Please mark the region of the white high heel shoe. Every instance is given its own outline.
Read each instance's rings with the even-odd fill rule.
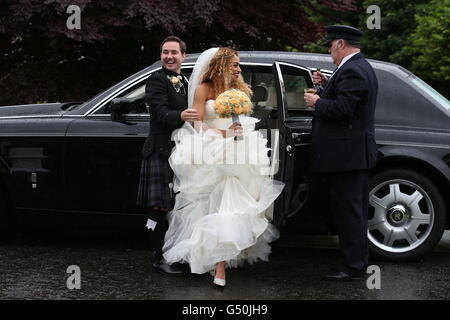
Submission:
[[[213,283],[218,286],[221,287],[225,287],[226,283],[226,280],[224,279],[219,278],[215,277],[215,269],[214,269],[210,271],[210,275],[214,277]]]
[[[226,280],[224,279],[214,277],[213,283],[218,286],[221,287],[225,287],[226,283]]]

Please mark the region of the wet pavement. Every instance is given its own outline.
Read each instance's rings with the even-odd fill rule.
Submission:
[[[180,300],[248,300],[337,299],[341,300],[418,299],[450,299],[450,230],[446,232],[438,247],[431,253],[417,262],[399,263],[371,261],[371,264],[378,265],[381,271],[380,289],[368,289],[366,281],[337,283],[324,280],[323,275],[340,259],[335,237],[309,237],[285,239],[275,243],[270,262],[261,262],[238,269],[227,271],[227,286],[223,291],[213,287],[211,275],[191,275],[183,277],[174,277],[157,274],[150,268],[148,244],[144,233],[88,230],[65,231],[47,230],[29,230],[16,234],[9,240],[0,242],[0,299],[71,299]],[[73,272],[67,272],[68,266],[79,266],[81,289],[68,289],[67,284],[74,284]]]

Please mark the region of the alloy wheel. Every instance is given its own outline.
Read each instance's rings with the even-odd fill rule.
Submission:
[[[429,236],[433,226],[435,213],[430,196],[418,185],[410,181],[401,179],[396,179],[383,182],[375,186],[371,191],[369,195],[368,239],[377,247],[388,252],[397,253],[408,252],[421,245]]]

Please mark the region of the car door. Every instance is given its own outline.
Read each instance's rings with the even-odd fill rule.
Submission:
[[[63,212],[65,191],[63,177],[64,170],[63,166],[64,154],[64,134],[72,119],[65,119],[58,116],[19,116],[15,118],[3,118],[1,124],[3,132],[9,132],[1,137],[0,144],[0,160],[3,177],[9,177],[3,181],[3,188],[8,188],[8,192],[11,196],[16,212],[20,219],[27,223],[31,221],[38,221],[42,218],[41,214],[49,214]]]
[[[306,212],[310,197],[307,170],[307,166],[309,154],[310,135],[312,114],[312,109],[306,106],[303,97],[305,88],[313,87],[312,77],[311,72],[308,68],[290,63],[276,61],[272,67],[274,75],[276,87],[278,110],[278,123],[279,137],[278,141],[279,155],[279,167],[274,177],[278,180],[285,182],[285,188],[283,193],[276,203],[274,219],[274,224],[281,228],[285,226],[287,220],[293,218],[294,216],[299,217]]]
[[[149,123],[149,116],[144,114],[132,114],[124,116],[122,121],[112,121],[109,114],[100,113],[88,115],[72,123],[69,128],[66,135],[66,158],[65,162],[66,180],[68,191],[66,199],[68,208],[72,211],[76,212],[91,213],[136,214],[140,211],[135,207],[141,159],[141,148],[148,133]],[[95,218],[91,214],[90,219]]]

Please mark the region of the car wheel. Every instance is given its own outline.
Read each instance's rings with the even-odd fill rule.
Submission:
[[[395,261],[404,261],[415,260],[432,250],[441,239],[445,226],[445,206],[442,196],[433,182],[424,175],[408,169],[391,169],[374,174],[370,179],[368,230],[368,235],[371,257]]]

